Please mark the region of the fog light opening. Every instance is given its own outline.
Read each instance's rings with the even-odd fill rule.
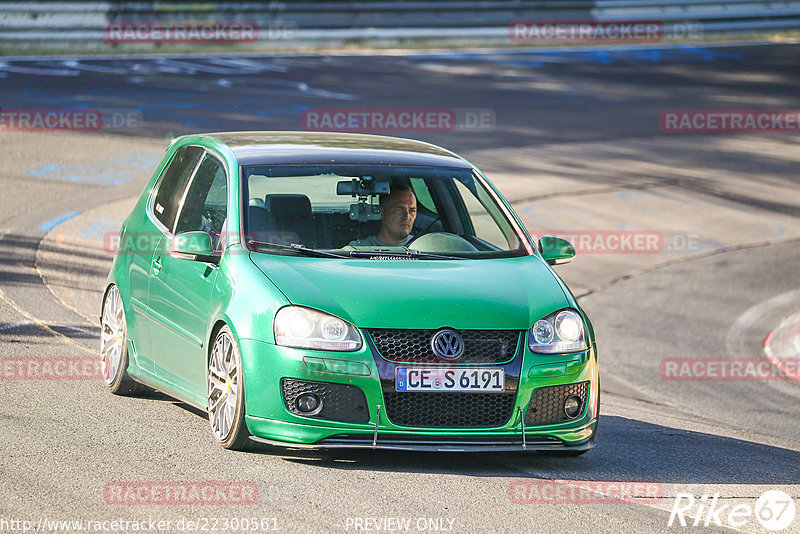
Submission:
[[[573,419],[579,416],[582,410],[582,402],[579,396],[573,395],[567,398],[564,403],[564,411],[566,415],[569,419]]]
[[[323,403],[321,398],[317,394],[311,393],[303,393],[297,397],[295,404],[296,408],[302,415],[309,416],[315,415],[321,411]]]

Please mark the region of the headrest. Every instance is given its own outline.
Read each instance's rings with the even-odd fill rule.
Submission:
[[[265,209],[271,213],[276,219],[297,218],[310,218],[312,215],[311,203],[307,196],[299,194],[270,194],[265,197],[264,205]]]

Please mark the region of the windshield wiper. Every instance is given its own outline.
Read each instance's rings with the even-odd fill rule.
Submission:
[[[249,240],[247,243],[256,247],[260,248],[276,250],[283,250],[295,252],[303,255],[315,257],[324,257],[345,258],[348,256],[345,256],[320,250],[308,248],[300,244],[283,245],[282,244],[262,242],[254,240]]]
[[[462,260],[466,258],[460,257],[450,256],[424,252],[413,250],[408,250],[404,252],[380,251],[365,251],[359,250],[349,252],[351,257],[362,258],[370,258],[379,259],[383,258],[405,260],[427,259],[440,260]]]

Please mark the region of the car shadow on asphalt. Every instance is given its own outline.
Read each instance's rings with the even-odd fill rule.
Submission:
[[[315,450],[278,447],[253,442],[249,454],[279,457],[288,462],[329,469],[389,472],[454,474],[481,477],[501,477],[598,481],[650,481],[665,484],[797,484],[800,479],[800,451],[734,438],[669,427],[617,416],[602,416],[595,447],[580,457],[554,457],[532,452],[494,452],[480,453],[424,452],[360,449]],[[205,412],[156,391],[151,391],[144,395],[149,399],[170,402],[204,419],[208,418]]]
[[[257,453],[283,457],[286,461],[331,469],[454,474],[477,476],[586,480],[593,481],[656,481],[661,483],[748,484],[796,484],[800,477],[800,452],[739,439],[683,430],[615,416],[601,418],[601,425],[595,448],[578,458],[544,456],[536,453],[428,453],[381,450],[347,450],[325,451],[292,450],[269,447],[257,448]]]

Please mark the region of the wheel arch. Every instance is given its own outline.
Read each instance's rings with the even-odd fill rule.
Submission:
[[[217,319],[210,330],[207,342],[206,359],[206,364],[208,364],[210,360],[211,353],[213,349],[213,344],[216,337],[219,332],[224,326],[228,326],[234,334],[234,338],[236,338],[235,331],[234,333],[233,329],[227,321],[223,319]]]
[[[226,326],[229,328],[240,351],[241,351],[241,347],[239,343],[239,334],[230,317],[225,314],[223,314],[211,322],[213,323],[209,331],[207,339],[206,362],[210,361],[210,357],[213,346],[214,340],[221,329]]]
[[[102,317],[104,310],[107,296],[109,292],[112,287],[117,287],[119,292],[119,287],[114,280],[110,279],[106,283],[103,293],[101,297],[100,306],[100,313],[98,317],[98,323],[102,325]],[[124,304],[124,298],[123,300],[123,306]]]

